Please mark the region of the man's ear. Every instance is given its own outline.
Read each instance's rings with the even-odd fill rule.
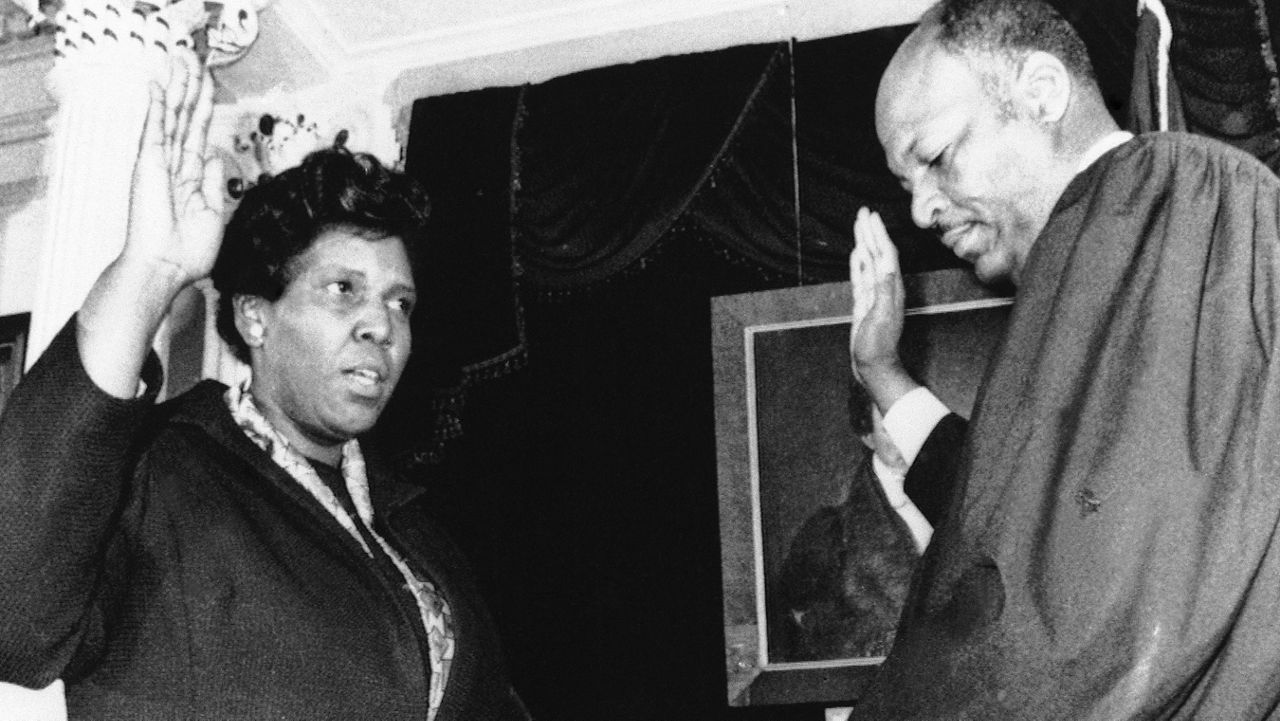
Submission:
[[[1052,54],[1041,51],[1034,51],[1025,58],[1015,82],[1014,95],[1031,118],[1042,123],[1057,123],[1063,119],[1069,105],[1073,88],[1071,76],[1063,63]]]
[[[266,330],[266,323],[265,310],[266,302],[261,296],[238,294],[232,297],[235,326],[247,345],[251,348],[260,346]]]

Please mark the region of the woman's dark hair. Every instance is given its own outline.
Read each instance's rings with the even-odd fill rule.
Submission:
[[[247,191],[228,224],[210,277],[218,293],[217,330],[241,360],[249,362],[248,346],[235,327],[232,299],[237,295],[253,295],[272,301],[279,299],[292,278],[293,260],[307,250],[318,236],[332,229],[344,229],[375,241],[389,236],[402,239],[416,276],[420,257],[418,242],[429,211],[429,199],[418,184],[403,174],[386,168],[374,156],[335,148],[312,152],[300,164],[273,177]]]

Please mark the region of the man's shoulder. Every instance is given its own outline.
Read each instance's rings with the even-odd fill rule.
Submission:
[[[1174,131],[1141,133],[1114,150],[1103,160],[1115,164],[1151,162],[1151,155],[1168,163],[1173,168],[1188,164],[1198,169],[1203,163],[1218,164],[1229,164],[1249,173],[1260,173],[1267,182],[1275,180],[1275,174],[1260,160],[1248,152],[1218,139],[1193,133]]]
[[[1071,209],[1092,208],[1091,218],[1096,222],[1101,208],[1111,206],[1122,208],[1155,201],[1169,195],[1218,202],[1223,198],[1240,192],[1273,194],[1280,199],[1280,179],[1261,161],[1247,152],[1214,138],[1183,132],[1150,132],[1137,135],[1105,153],[1088,168],[1075,177],[1060,197],[1057,209],[1059,216]]]

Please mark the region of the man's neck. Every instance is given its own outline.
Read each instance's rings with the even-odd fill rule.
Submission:
[[[1085,170],[1107,152],[1132,138],[1133,134],[1127,131],[1115,129],[1098,137],[1081,155],[1077,167],[1077,174]]]

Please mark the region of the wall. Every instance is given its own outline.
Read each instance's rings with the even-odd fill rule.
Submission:
[[[0,45],[0,316],[30,311],[35,289],[40,242],[44,230],[42,172],[44,140],[47,134],[45,122],[53,110],[53,103],[44,90],[43,80],[52,63],[51,39],[38,37]],[[59,721],[66,717],[60,683],[40,693],[5,684],[0,684],[0,718],[30,721]]]
[[[53,102],[44,90],[43,80],[52,63],[52,44],[50,38],[34,38],[0,45],[0,316],[31,311],[40,239],[43,233],[42,192],[43,141],[47,134],[45,122],[53,110]]]

